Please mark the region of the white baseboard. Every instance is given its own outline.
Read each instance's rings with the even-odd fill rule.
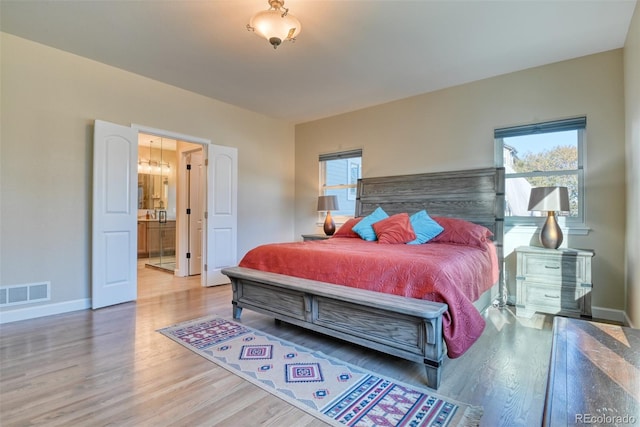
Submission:
[[[637,326],[633,324],[631,320],[628,316],[626,312],[624,312],[625,321],[624,323],[625,325],[635,329],[637,329]]]
[[[621,323],[621,324],[633,327],[626,313],[622,310],[616,310],[607,308],[599,307],[592,306],[592,318],[595,320],[599,319]],[[515,296],[509,295],[507,299],[507,304],[515,307]]]
[[[0,324],[8,323],[58,314],[87,309],[91,308],[91,302],[90,298],[59,303],[42,305],[32,307],[0,311]],[[598,307],[592,307],[592,317],[595,319],[607,320],[621,323],[633,327],[625,311]],[[507,304],[514,305],[510,297]]]
[[[28,307],[11,310],[6,310],[0,311],[0,324],[2,324],[24,320],[65,313],[74,311],[87,309],[91,307],[91,299],[79,299],[81,300],[67,301],[65,302]]]
[[[625,325],[629,325],[629,320],[626,314],[623,310],[617,310],[606,308],[600,307],[596,307],[592,306],[592,318],[595,320],[599,319],[611,321],[621,323]]]

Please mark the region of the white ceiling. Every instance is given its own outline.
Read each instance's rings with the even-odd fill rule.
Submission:
[[[285,43],[275,50],[264,40],[246,30],[245,26],[254,13],[268,8],[267,0],[166,0],[162,1],[90,0],[0,0],[0,27],[2,31],[64,50],[270,116],[300,123],[510,72],[622,47],[637,0],[471,0],[467,1],[453,0],[286,0],[285,6],[302,22],[302,31],[295,43]]]

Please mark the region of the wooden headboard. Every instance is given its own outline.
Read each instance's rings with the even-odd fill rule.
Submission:
[[[410,214],[424,209],[432,216],[445,216],[459,218],[485,226],[497,235],[500,234],[504,218],[504,168],[486,168],[478,169],[382,177],[363,178],[358,181],[355,216],[366,216],[380,206],[390,215],[403,212]]]
[[[443,216],[459,218],[485,226],[494,233],[494,240],[497,247],[499,260],[503,261],[504,187],[504,168],[483,168],[466,170],[370,178],[362,178],[358,182],[355,217],[368,215],[380,206],[390,215],[405,212],[410,215],[424,208],[430,216]]]

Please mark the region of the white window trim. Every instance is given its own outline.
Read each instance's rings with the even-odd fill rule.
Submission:
[[[331,157],[334,155],[338,156],[343,155],[354,158],[358,157],[362,160],[363,156],[363,150],[360,148],[356,149],[348,150],[338,152],[319,155],[319,162],[325,161],[330,159],[322,159],[326,156]],[[319,191],[318,196],[321,196],[325,194],[324,190],[331,189],[338,189],[355,188],[357,191],[357,183],[352,184],[345,184],[319,187]],[[336,226],[336,230],[354,216],[346,215],[336,215],[332,213],[332,217]],[[318,212],[318,218],[316,222],[316,226],[323,227],[326,215],[326,212]],[[323,183],[326,182],[325,172],[321,167],[319,170],[319,183]],[[354,153],[359,153],[359,156],[350,156],[348,155]]]
[[[586,129],[577,129],[579,142],[578,145],[578,167],[577,171],[578,179],[578,190],[581,196],[581,202],[579,206],[578,218],[569,218],[565,216],[558,216],[558,222],[563,230],[572,235],[588,235],[591,229],[587,224],[586,206],[587,194],[584,183],[584,166],[586,163]],[[514,231],[530,231],[538,229],[544,224],[545,216],[505,216],[505,230]],[[494,148],[495,162],[497,167],[504,167],[504,138],[494,138]],[[528,173],[505,174],[505,179],[521,176],[530,176],[536,174]],[[577,172],[573,170],[565,172],[569,175]],[[558,172],[565,173],[563,170]]]

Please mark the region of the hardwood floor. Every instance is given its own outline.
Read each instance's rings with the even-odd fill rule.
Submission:
[[[180,278],[150,269],[140,268],[138,301],[93,311],[89,310],[0,325],[0,423],[3,427],[34,425],[61,426],[197,426],[322,426],[326,424],[217,366],[156,332],[158,328],[214,313],[231,319],[231,290],[229,285],[210,288],[200,288],[199,277]],[[445,361],[439,394],[485,408],[481,426],[529,426],[541,424],[551,345],[552,316],[536,315],[530,320],[517,319],[510,310],[490,308],[485,315],[487,325],[480,340],[461,358]],[[412,384],[421,385],[425,374],[422,365],[382,354],[285,324],[276,325],[272,318],[244,310],[242,323],[343,360]]]

